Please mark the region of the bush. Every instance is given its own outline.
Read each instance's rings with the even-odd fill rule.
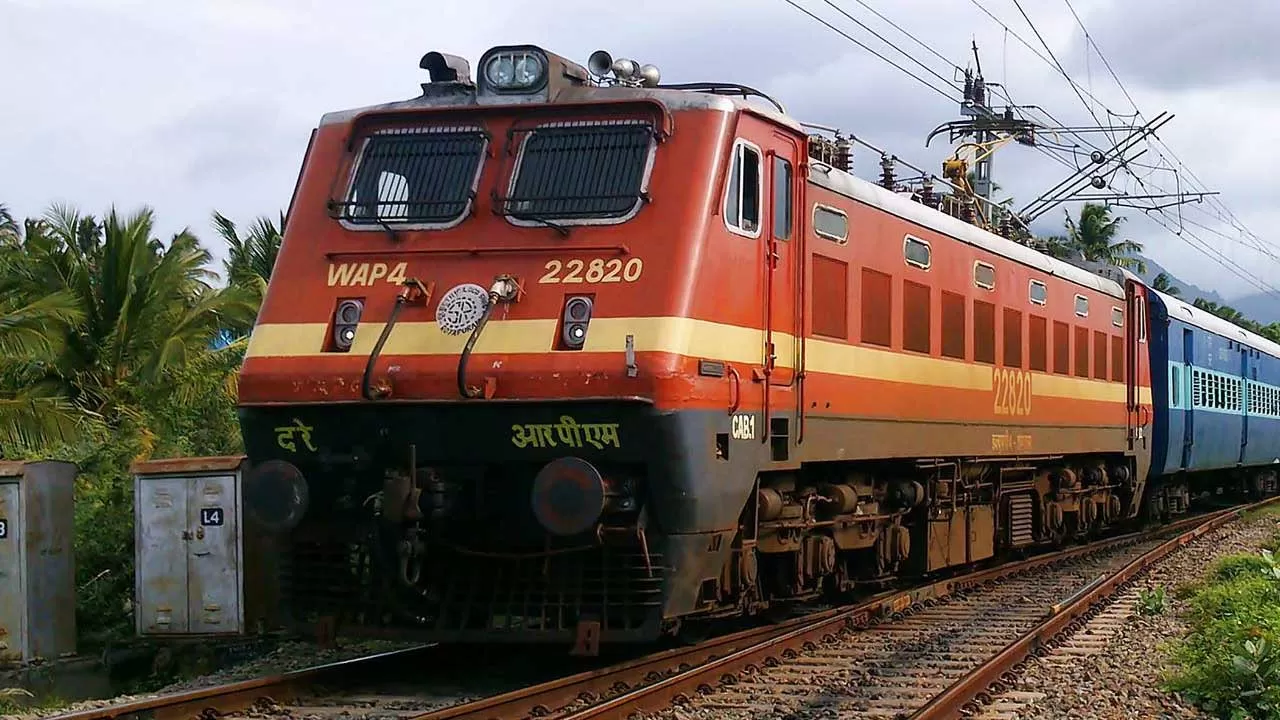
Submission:
[[[1211,572],[1212,581],[1196,592],[1190,599],[1187,617],[1192,629],[1175,647],[1174,656],[1178,672],[1169,679],[1169,688],[1182,694],[1208,711],[1224,718],[1280,718],[1280,581],[1272,574],[1270,557],[1237,555],[1220,559]]]

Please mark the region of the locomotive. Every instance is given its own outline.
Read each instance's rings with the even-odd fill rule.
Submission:
[[[1274,493],[1280,444],[1280,347],[1145,285],[1131,273],[1061,261],[960,218],[924,191],[908,195],[852,175],[847,143],[809,131],[763,92],[728,83],[661,84],[658,68],[597,52],[585,67],[533,45],[493,47],[481,57],[475,79],[466,59],[433,51],[420,61],[429,78],[414,99],[323,115],[306,148],[276,265],[239,376],[239,418],[250,464],[243,491],[250,519],[281,539],[284,608],[296,628],[336,623],[346,634],[450,642],[563,643],[590,655],[603,643],[648,643],[718,619],[748,616],[791,603],[843,596],[1184,514],[1194,492]]]

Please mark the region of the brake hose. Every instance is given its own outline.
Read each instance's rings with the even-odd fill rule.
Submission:
[[[390,334],[407,299],[405,292],[397,296],[391,313],[367,361],[363,375],[361,387],[362,395],[366,400],[374,401],[378,399],[373,396],[370,389],[370,382],[374,366]]]
[[[469,399],[479,397],[482,393],[481,389],[468,388],[465,381],[467,364],[469,357],[499,298],[497,293],[492,290],[488,293],[488,303],[476,326],[471,333],[460,356],[457,371],[457,387],[462,398]]]

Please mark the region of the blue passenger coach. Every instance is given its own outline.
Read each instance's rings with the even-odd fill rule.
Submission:
[[[1234,468],[1242,470],[1238,479],[1254,489],[1274,483],[1275,464],[1280,462],[1280,345],[1166,294],[1150,290],[1152,396],[1154,415],[1152,429],[1152,476],[1177,476],[1186,473],[1193,492],[1210,488],[1197,487],[1193,473]]]

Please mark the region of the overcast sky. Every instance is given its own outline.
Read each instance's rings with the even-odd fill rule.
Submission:
[[[325,111],[413,97],[426,74],[416,66],[422,53],[435,49],[464,55],[474,64],[487,46],[531,42],[582,62],[597,48],[660,66],[664,81],[737,81],[770,92],[801,120],[840,127],[936,173],[947,138],[923,146],[931,128],[958,117],[958,106],[780,0],[652,0],[627,4],[580,0],[363,0],[0,0],[0,62],[4,91],[0,114],[0,200],[20,216],[39,215],[51,202],[73,203],[88,212],[153,206],[166,235],[187,226],[216,246],[208,217],[217,208],[244,226],[256,215],[275,214],[287,206],[310,129]],[[1103,105],[1123,115],[1134,111],[1071,14],[1072,6],[1146,117],[1168,110],[1178,115],[1159,135],[1257,238],[1247,238],[1221,222],[1209,205],[1182,208],[1188,226],[1208,248],[1280,288],[1280,209],[1275,182],[1280,150],[1272,135],[1280,122],[1280,3],[1268,0],[1022,0],[1023,7],[1068,73],[1103,104],[1092,107],[1107,122]],[[1070,126],[1095,122],[1060,72],[1036,56],[982,10],[989,10],[1043,55],[1048,55],[1011,0],[835,0],[835,4],[950,80],[955,70],[871,14],[869,5],[962,68],[971,62],[970,41],[978,40],[987,81],[1003,83],[1018,105],[1039,105]],[[1259,290],[1192,247],[1196,241],[1162,229],[1134,210],[1123,231],[1178,276],[1232,298]],[[1032,148],[1010,145],[996,155],[996,179],[1020,206],[1064,178],[1071,171]],[[794,0],[940,88],[943,82],[890,49],[822,0]],[[1137,161],[1148,191],[1177,189],[1178,176],[1158,169],[1154,148]],[[1037,230],[1060,226],[1064,211],[1058,206],[1036,225]],[[875,175],[875,157],[861,153],[857,174]],[[1143,192],[1135,183],[1117,180],[1118,189]],[[1105,135],[1085,136],[1105,147]]]

